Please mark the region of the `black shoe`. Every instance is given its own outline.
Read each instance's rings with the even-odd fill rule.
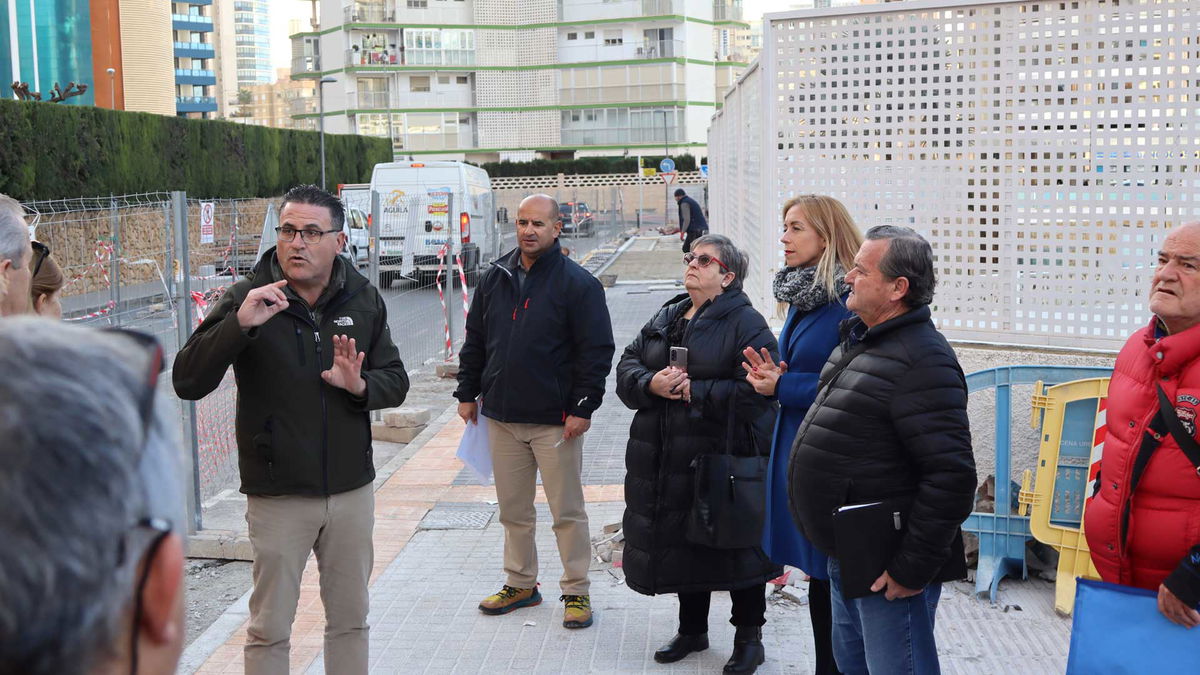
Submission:
[[[761,627],[755,626],[751,627],[736,627],[733,654],[723,668],[723,673],[754,673],[759,665],[763,664],[765,660],[765,651],[761,639]]]
[[[709,646],[707,634],[687,635],[677,633],[669,642],[654,653],[654,660],[659,663],[672,663],[682,659],[691,653],[707,650]]]

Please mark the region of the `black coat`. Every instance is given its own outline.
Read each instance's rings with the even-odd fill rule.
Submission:
[[[648,384],[655,373],[669,365],[668,327],[689,305],[684,295],[665,304],[625,350],[617,368],[617,393],[626,406],[636,410],[627,447],[623,531],[625,536],[624,565],[627,586],[640,593],[649,594],[739,589],[763,583],[781,571],[759,548],[719,550],[692,544],[685,539],[686,520],[692,507],[694,491],[692,461],[699,454],[726,452],[731,397],[736,396],[737,413],[731,448],[734,454],[769,456],[776,404],[757,394],[744,378],[742,348],[767,348],[777,360],[778,345],[765,321],[742,291],[728,291],[697,312],[685,332],[682,346],[687,347],[692,402],[670,401],[649,393]]]
[[[482,395],[482,414],[501,422],[562,425],[569,415],[588,419],[601,404],[615,347],[604,290],[597,278],[563,255],[557,242],[531,265],[522,288],[517,277],[520,252],[517,248],[492,264],[479,282],[466,321],[466,338],[459,357],[458,387],[454,395],[460,402],[472,402]]]
[[[289,306],[260,326],[244,332],[238,324],[237,313],[250,290],[283,279],[273,247],[263,255],[252,273],[228,288],[176,356],[173,368],[173,381],[177,395],[184,400],[199,400],[217,388],[231,364],[238,384],[236,431],[241,488],[245,494],[325,496],[359,488],[375,479],[369,411],[401,405],[409,389],[409,377],[390,334],[385,303],[377,290],[340,256],[335,258],[331,283],[313,309],[286,287]],[[361,373],[367,383],[365,399],[325,383],[320,373],[333,365],[332,337],[339,335],[354,338],[358,350],[366,354]]]
[[[865,350],[853,357],[844,371],[821,390],[802,423],[792,447],[788,472],[789,496],[794,518],[810,541],[829,556],[836,557],[832,528],[832,512],[846,504],[868,503],[891,497],[910,497],[914,500],[901,548],[886,568],[891,577],[907,588],[922,588],[932,581],[959,579],[966,575],[960,526],[972,510],[976,479],[968,419],[966,382],[954,352],[932,323],[928,307],[917,308],[865,331]],[[822,371],[825,379],[851,343],[844,339]],[[857,317],[843,323],[843,335],[861,335],[865,327]]]

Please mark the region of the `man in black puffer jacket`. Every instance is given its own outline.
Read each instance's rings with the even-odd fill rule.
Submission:
[[[593,412],[600,406],[615,347],[604,291],[597,279],[562,253],[558,238],[562,225],[558,202],[546,195],[533,195],[520,202],[517,220],[518,248],[496,261],[480,280],[466,321],[466,338],[461,352],[457,391],[458,411],[465,422],[476,422],[480,413],[488,419],[488,434],[494,469],[500,521],[505,529],[504,568],[508,579],[500,591],[484,599],[479,608],[484,614],[500,614],[542,602],[537,586],[538,563],[534,537],[537,516],[534,507],[536,476],[540,472],[554,522],[554,530],[564,569],[560,584],[565,605],[563,627],[580,628],[592,625],[588,575],[591,547],[581,481],[583,434],[588,430]]]
[[[967,413],[967,389],[956,355],[929,318],[935,280],[931,246],[909,227],[881,226],[870,230],[845,281],[853,288],[846,305],[858,316],[843,323],[843,340],[823,369],[819,392],[794,440],[789,467],[789,495],[793,516],[805,535],[830,557],[836,662],[843,673],[894,672],[939,673],[933,625],[942,582],[966,576],[960,526],[972,509],[976,478]],[[840,587],[839,552],[835,543],[832,513],[840,507],[894,499],[911,504],[898,547],[866,597],[846,600]]]

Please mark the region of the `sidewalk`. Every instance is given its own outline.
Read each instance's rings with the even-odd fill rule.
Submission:
[[[667,667],[653,662],[652,653],[675,632],[677,603],[674,596],[645,597],[626,588],[606,564],[594,563],[591,575],[596,624],[585,630],[563,630],[557,580],[562,572],[543,495],[538,493],[542,605],[498,617],[482,615],[475,606],[502,584],[503,530],[496,520],[494,487],[477,483],[454,456],[463,427],[450,400],[428,429],[381,469],[376,494],[375,561],[371,592],[371,669],[379,673],[580,673],[719,672],[733,646],[727,594],[715,594],[710,615],[710,649]],[[946,585],[939,608],[938,635],[943,671],[949,673],[1061,673],[1065,668],[1070,621],[1053,614],[1053,585],[1041,581],[1003,582],[998,606],[975,598],[968,583]],[[609,392],[586,438],[584,480],[592,535],[599,535],[604,525],[621,521],[625,446],[632,414]],[[617,344],[615,360],[655,309],[682,290],[666,280],[667,255],[679,271],[677,237],[672,245],[653,246],[663,259],[622,257],[608,269],[631,283],[653,268],[665,273],[639,278],[657,281],[621,284],[606,290]],[[813,665],[808,609],[777,594],[770,599],[764,636],[767,658],[761,673],[808,673]],[[186,650],[181,667],[183,673],[241,673],[248,593]],[[292,673],[324,673],[322,657],[323,610],[317,594],[316,565],[309,562],[292,638]],[[607,392],[614,391],[612,374]]]

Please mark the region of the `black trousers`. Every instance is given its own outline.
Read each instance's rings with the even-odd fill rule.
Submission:
[[[732,609],[730,623],[735,626],[761,627],[766,623],[765,616],[766,604],[764,583],[747,588],[731,591]],[[711,592],[695,592],[691,593],[679,593],[679,634],[694,635],[708,633],[708,617],[711,596]]]
[[[809,583],[809,608],[814,640],[816,663],[814,675],[841,675],[834,658],[832,646],[832,629],[831,590],[829,581],[812,578]]]
[[[699,231],[690,229],[686,232],[684,241],[682,247],[683,252],[685,253],[689,252],[694,241],[700,237],[708,233],[707,231]]]

